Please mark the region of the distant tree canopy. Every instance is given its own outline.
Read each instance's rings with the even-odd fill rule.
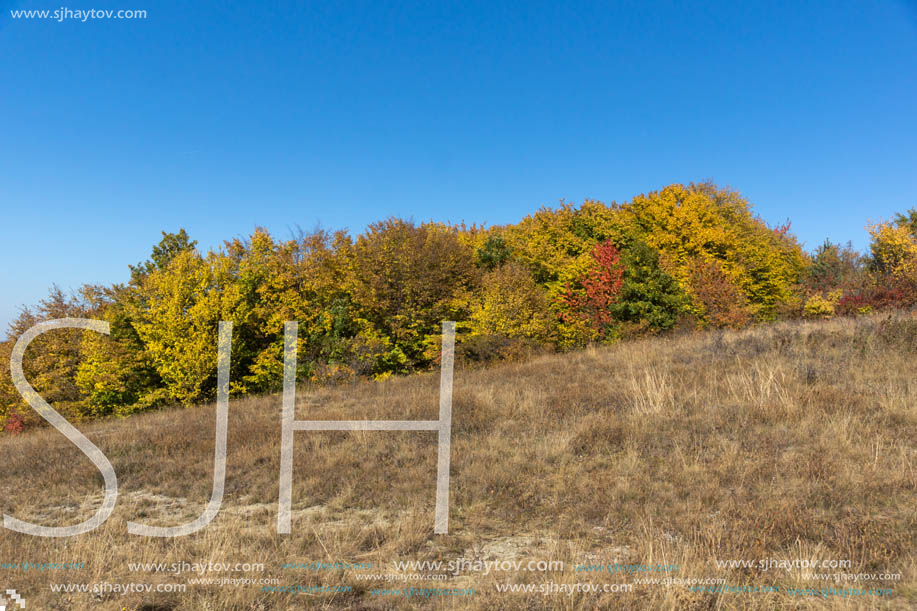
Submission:
[[[41,395],[70,419],[118,416],[166,405],[193,405],[214,398],[216,386],[217,326],[222,319],[233,323],[231,394],[276,392],[282,385],[284,321],[299,321],[298,378],[318,384],[365,376],[380,379],[436,366],[442,320],[456,320],[459,345],[478,358],[519,354],[513,346],[565,349],[637,335],[667,332],[676,326],[733,327],[791,316],[823,316],[913,305],[917,284],[917,211],[909,210],[887,223],[869,226],[872,240],[868,256],[828,241],[807,255],[789,231],[789,223],[772,229],[752,213],[749,203],[735,192],[706,183],[668,186],[621,204],[592,201],[541,209],[516,224],[487,228],[413,222],[392,217],[372,224],[359,236],[315,230],[281,241],[262,229],[204,254],[186,232],[164,233],[146,261],[130,266],[126,284],[84,287],[73,297],[54,287],[47,299],[26,310],[11,324],[7,340],[0,344],[0,357],[7,363],[15,340],[38,321],[69,316],[107,320],[111,334],[57,329],[36,339],[26,352],[25,373]],[[17,394],[6,366],[0,375],[0,422],[34,423],[39,419]]]

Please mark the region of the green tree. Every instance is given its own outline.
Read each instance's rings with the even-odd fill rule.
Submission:
[[[904,213],[896,213],[894,221],[896,226],[905,228],[910,232],[913,237],[917,238],[917,209],[911,208]]]
[[[611,308],[614,318],[620,321],[633,324],[637,329],[645,329],[656,331],[671,329],[681,315],[685,313],[688,299],[676,280],[660,267],[659,256],[657,252],[641,241],[633,241],[623,255],[624,275],[619,299]]]
[[[805,285],[812,292],[824,292],[839,288],[843,289],[861,285],[863,281],[864,268],[863,259],[852,247],[850,243],[846,245],[836,244],[827,239],[824,243],[817,247],[812,257],[812,263],[807,271]]]
[[[476,251],[476,258],[479,266],[489,270],[492,270],[501,266],[511,259],[511,250],[501,235],[491,235],[486,240],[483,246]]]
[[[181,252],[193,250],[197,243],[189,237],[185,229],[181,228],[178,233],[161,232],[163,237],[153,248],[150,259],[133,266],[129,265],[132,279],[136,282],[156,270],[161,270],[168,266],[172,259]]]

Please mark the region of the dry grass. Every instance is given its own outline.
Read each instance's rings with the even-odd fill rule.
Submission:
[[[0,562],[84,562],[84,570],[47,572],[0,570],[0,586],[17,588],[35,609],[381,609],[414,607],[492,609],[622,608],[627,609],[901,609],[917,607],[917,384],[913,375],[917,341],[917,321],[906,318],[781,324],[742,331],[640,341],[483,370],[457,370],[455,379],[450,535],[432,535],[436,441],[433,432],[296,432],[292,535],[276,534],[280,424],[280,397],[244,400],[231,404],[226,494],[220,515],[202,532],[172,540],[127,535],[126,520],[173,526],[198,516],[209,497],[212,478],[214,408],[163,412],[81,427],[112,461],[119,478],[119,501],[113,516],[95,532],[68,539],[37,538],[6,531],[0,536]],[[722,577],[732,586],[861,587],[865,584],[803,581],[799,570],[718,569],[714,560],[769,558],[850,559],[849,573],[901,573],[900,581],[869,582],[866,586],[894,588],[892,599],[792,597],[782,594],[701,594],[680,586],[635,586],[632,593],[557,595],[495,593],[495,583],[617,583],[630,578],[572,571],[580,563],[678,564],[680,579]],[[88,460],[55,431],[41,431],[0,441],[4,460],[0,488],[3,513],[50,525],[72,524],[95,513],[102,479]],[[474,587],[475,597],[404,598],[369,594],[384,583],[356,580],[357,571],[281,570],[281,563],[318,561],[373,562],[373,573],[393,573],[392,560],[447,560],[465,556],[564,560],[568,570],[554,573],[501,573],[433,582],[408,582],[413,587]],[[189,576],[128,572],[127,562],[263,562],[265,573],[233,574],[228,577],[278,577],[282,585],[351,585],[347,594],[281,594],[261,592],[260,586],[189,586],[185,594],[118,595],[52,594],[49,582],[101,582],[184,583]],[[424,376],[299,393],[298,419],[436,419],[439,377]]]

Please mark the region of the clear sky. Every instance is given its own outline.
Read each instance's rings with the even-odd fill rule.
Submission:
[[[361,229],[369,222],[388,216],[498,224],[514,222],[542,206],[588,198],[621,201],[671,183],[709,179],[742,192],[772,225],[790,218],[795,232],[811,249],[826,237],[866,247],[865,224],[917,204],[917,4],[912,0],[868,2],[500,2],[344,2],[256,3],[81,0],[81,4],[0,0],[0,203],[2,210],[0,323],[4,328],[22,303],[35,303],[54,282],[66,289],[127,279],[127,265],[146,258],[163,230],[187,229],[205,249],[261,226],[284,238],[294,226]],[[146,9],[146,19],[13,19],[12,9]]]

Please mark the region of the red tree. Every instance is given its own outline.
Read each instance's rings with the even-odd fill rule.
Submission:
[[[570,316],[587,317],[594,329],[599,330],[612,321],[610,306],[617,301],[623,281],[623,267],[620,260],[620,253],[610,240],[596,244],[593,250],[593,270],[581,281],[582,289],[577,290],[568,283],[561,297],[571,310],[563,315],[566,322]]]

